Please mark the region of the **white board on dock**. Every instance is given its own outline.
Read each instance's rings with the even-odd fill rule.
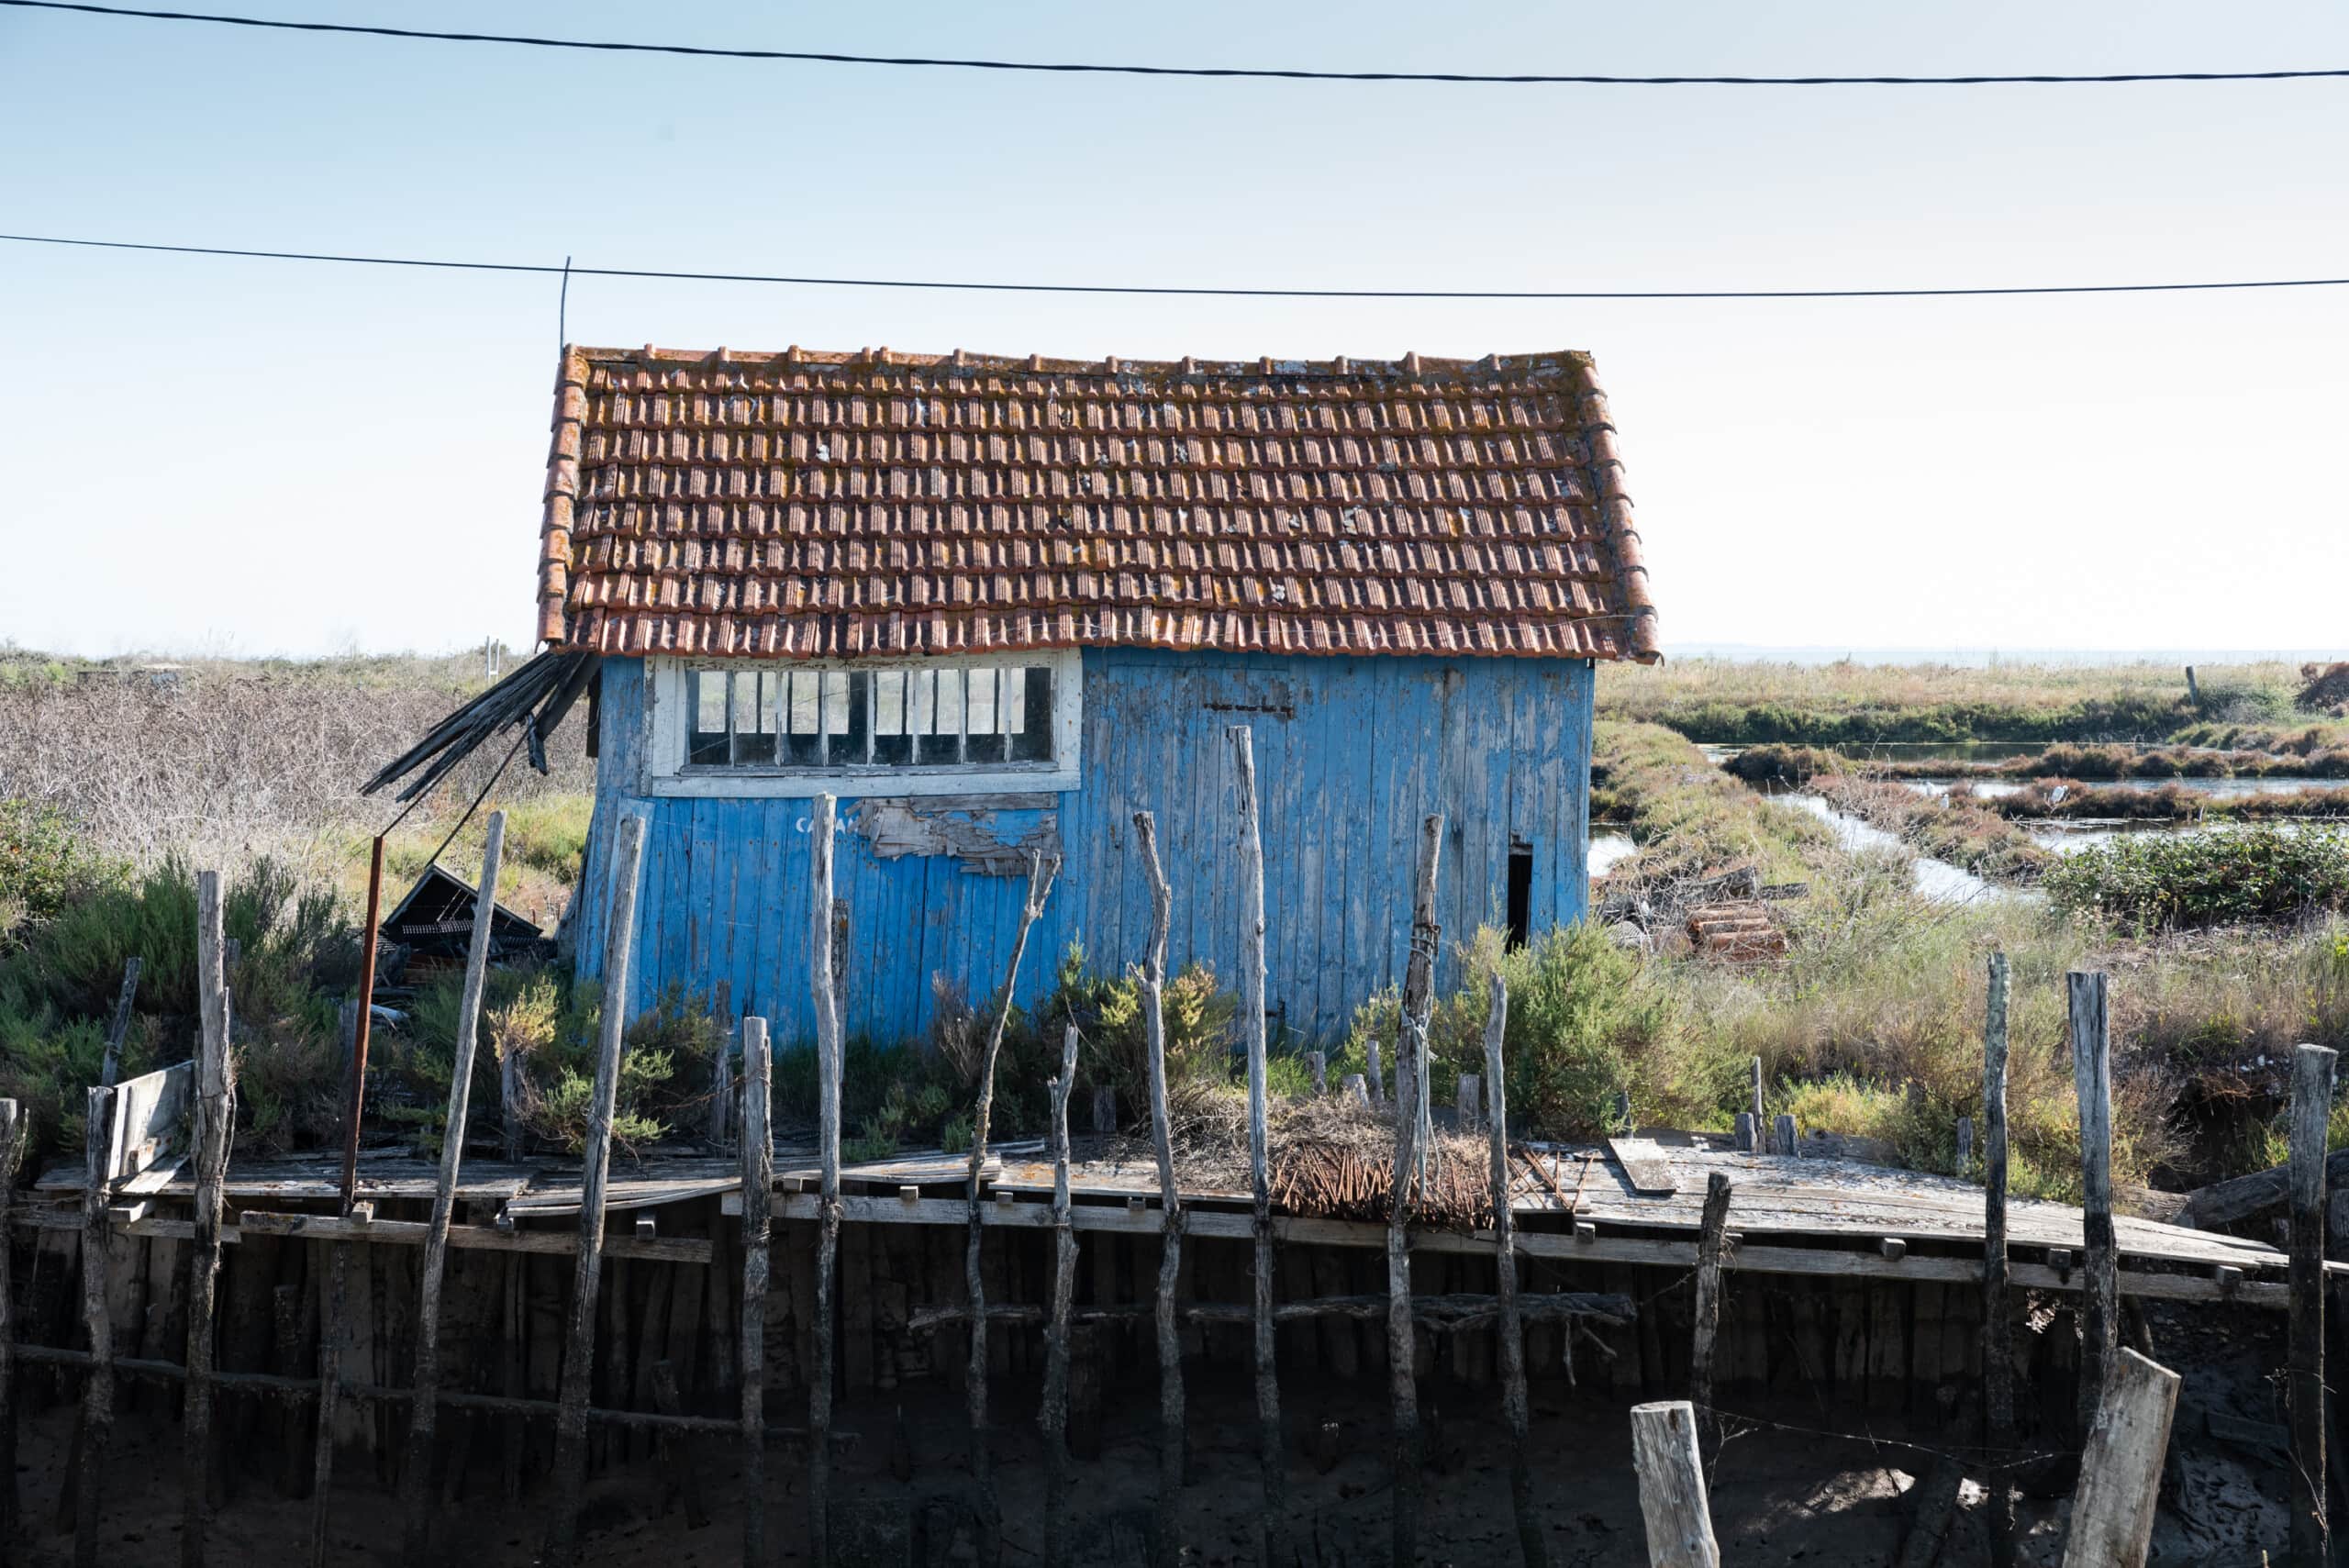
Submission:
[[[187,1061],[117,1084],[111,1142],[104,1173],[110,1184],[144,1171],[187,1149],[192,1109],[195,1062]]]

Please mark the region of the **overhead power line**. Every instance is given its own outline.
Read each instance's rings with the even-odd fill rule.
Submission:
[[[2349,286],[2349,276],[2103,284],[1852,288],[1732,288],[1670,290],[1595,290],[1345,288],[1188,285],[889,278],[647,269],[368,255],[180,245],[50,236],[0,234],[0,241],[174,254],[489,272],[832,287],[1067,295],[1323,299],[1399,299],[1471,301],[1664,301],[1848,299],[2101,295],[2258,290]]]
[[[487,43],[567,50],[758,61],[1032,72],[1188,78],[1341,82],[1632,86],[1918,86],[2088,84],[2277,81],[2349,77],[2349,68],[2229,72],[2170,72],[1944,75],[1664,75],[1648,76],[1578,73],[1354,71],[1023,61],[975,58],[903,56],[554,38],[541,36],[440,30],[114,6],[67,0],[0,0],[7,6],[128,18],[196,22],[255,28],[462,43]]]

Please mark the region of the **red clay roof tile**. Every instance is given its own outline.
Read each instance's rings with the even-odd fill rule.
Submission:
[[[1448,361],[1089,362],[954,355],[687,352],[568,349],[559,374],[542,531],[540,636],[554,645],[629,654],[662,651],[786,658],[1102,645],[1288,650],[1328,654],[1454,653],[1655,660],[1656,624],[1609,414],[1586,355],[1569,353]]]

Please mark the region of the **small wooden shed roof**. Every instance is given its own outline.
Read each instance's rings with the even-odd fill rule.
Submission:
[[[1566,352],[1454,360],[1142,361],[786,350],[780,354],[570,348],[561,357],[542,536],[540,635],[554,646],[610,653],[811,658],[1123,646],[1342,655],[1442,654],[1656,660],[1656,621],[1609,409],[1587,354]]]

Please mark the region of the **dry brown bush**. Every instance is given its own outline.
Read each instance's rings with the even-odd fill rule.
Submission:
[[[70,816],[96,849],[146,865],[176,848],[206,863],[234,864],[264,852],[312,866],[355,831],[374,831],[399,810],[387,795],[361,797],[359,784],[479,688],[447,678],[445,661],[416,661],[405,666],[374,662],[339,672],[332,664],[288,672],[226,662],[195,667],[173,684],[158,684],[134,674],[0,682],[0,796],[57,806]],[[501,802],[593,789],[593,763],[583,756],[584,726],[575,716],[550,745],[551,775],[541,778],[518,757],[498,788]],[[502,736],[458,769],[408,819],[417,825],[462,812],[500,762],[510,741]]]

